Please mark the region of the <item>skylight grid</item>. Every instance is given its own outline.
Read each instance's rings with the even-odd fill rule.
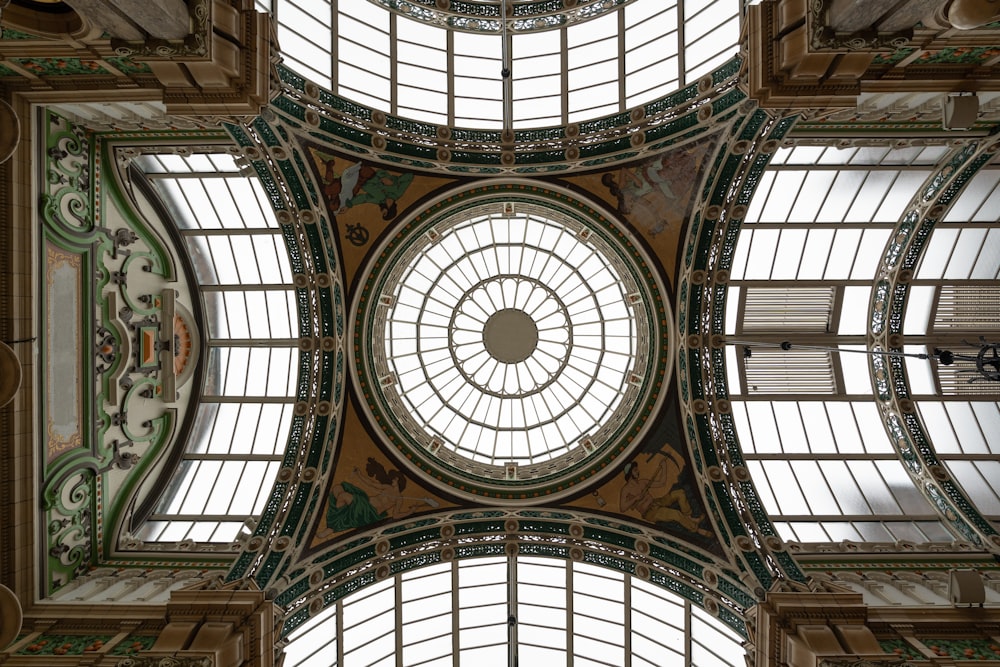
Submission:
[[[650,102],[713,70],[737,53],[742,2],[734,0],[713,3],[710,9],[687,1],[682,3],[639,0],[589,13],[591,18],[554,23],[510,18],[508,37],[511,42],[512,99],[504,99],[499,21],[457,15],[446,19],[435,11],[413,11],[405,3],[392,12],[380,3],[367,0],[342,0],[305,11],[301,0],[277,0],[273,3],[278,25],[278,38],[289,66],[339,95],[386,112],[450,126],[490,128],[503,127],[505,107],[511,109],[510,126],[521,128],[552,126],[592,119]],[[683,30],[678,28],[678,13],[687,16]],[[448,86],[433,83],[438,79],[448,82]]]
[[[276,219],[258,180],[242,174],[232,156],[220,145],[219,153],[143,154],[134,163],[143,170],[179,230],[197,281],[206,287],[201,295],[208,330],[200,332],[208,349],[204,357],[204,386],[181,462],[147,523],[137,533],[145,541],[206,540],[225,543],[234,541],[241,527],[261,511],[278,470],[291,421],[292,403],[296,394],[298,317],[288,256]]]
[[[510,461],[536,463],[563,454],[573,442],[598,428],[619,405],[636,351],[634,314],[626,302],[626,292],[617,273],[595,247],[581,241],[577,234],[547,219],[532,215],[503,216],[480,216],[451,227],[415,256],[400,278],[387,317],[386,355],[403,399],[423,428],[441,437],[448,446],[477,461],[494,464]]]
[[[366,664],[502,665],[513,659],[522,664],[609,665],[613,667],[699,663],[711,667],[736,667],[743,664],[742,639],[710,614],[694,606],[671,591],[620,572],[560,559],[519,556],[470,559],[430,565],[431,576],[422,577],[423,568],[402,573],[374,585],[373,593],[363,588],[329,607],[292,633],[286,652],[286,667],[336,667],[342,663],[329,659],[338,649],[330,639],[342,628],[343,665]],[[408,609],[418,610],[425,601],[432,610],[409,615]],[[515,619],[512,633],[507,618]],[[327,662],[318,662],[321,651]]]
[[[1000,227],[995,226],[998,220],[991,223],[938,224],[933,230],[916,271],[916,277],[920,280],[960,281],[969,280],[996,280],[1000,275]]]

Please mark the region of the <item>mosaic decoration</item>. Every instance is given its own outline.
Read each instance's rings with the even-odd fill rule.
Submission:
[[[918,637],[918,640],[928,648],[930,652],[939,657],[949,658],[957,661],[968,660],[1000,660],[1000,645],[994,640],[972,639],[951,639]]]
[[[11,62],[34,74],[41,76],[56,76],[102,74],[106,75],[111,74],[97,62],[93,60],[70,58],[11,58]]]
[[[155,643],[158,637],[155,635],[130,635],[123,640],[115,645],[110,652],[111,655],[119,655],[123,656],[134,655],[140,652],[150,650]]]
[[[42,634],[30,643],[20,649],[16,654],[21,655],[81,655],[99,652],[112,639],[113,635],[52,635]]]

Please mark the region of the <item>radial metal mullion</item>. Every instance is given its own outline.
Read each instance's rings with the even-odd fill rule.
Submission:
[[[792,523],[814,523],[823,524],[827,522],[846,523],[856,522],[873,523],[889,522],[894,523],[902,523],[922,521],[939,522],[941,517],[935,514],[907,514],[901,513],[892,515],[872,513],[868,515],[860,514],[848,514],[840,515],[824,514],[820,515],[812,514],[783,514],[771,515],[772,521],[776,521]]]
[[[507,0],[500,0],[501,12],[501,72],[502,94],[502,129],[506,132],[513,132],[513,105],[512,36],[509,31],[507,10],[509,5],[512,9],[513,4]]]
[[[234,396],[205,394],[202,398],[202,403],[235,404],[241,404],[246,402],[249,397],[243,396]],[[295,396],[281,396],[277,397],[267,396],[253,396],[251,402],[263,404],[291,404],[296,402]]]
[[[632,580],[630,575],[626,575],[623,579],[623,597],[622,602],[624,606],[623,611],[623,617],[624,661],[625,667],[631,667],[632,663],[632,622],[631,582]]]
[[[619,112],[626,110],[626,62],[625,53],[626,23],[624,5],[617,9],[618,29],[617,39],[618,45],[617,49],[618,53],[617,57],[618,97],[619,98],[618,107]]]
[[[568,77],[569,69],[568,38],[567,27],[559,28],[560,50],[560,67],[561,89],[560,93],[561,99],[561,124],[564,126],[569,123],[569,81]]]
[[[684,0],[678,0],[675,9],[677,13],[677,28],[676,32],[677,40],[677,47],[679,88],[683,88],[687,85],[686,58],[685,29],[685,23],[687,18],[685,14]]]
[[[334,93],[338,93],[339,79],[338,75],[339,33],[339,2],[330,2],[329,5],[331,30],[330,69],[330,88]],[[342,657],[342,648],[338,647],[338,656]],[[338,664],[342,664],[342,661],[338,660]]]
[[[224,454],[206,453],[188,453],[184,455],[184,460],[223,461],[252,461],[267,462],[282,461],[282,455],[264,454],[236,454],[228,453]]]
[[[403,621],[402,608],[404,599],[402,593],[401,576],[397,573],[394,577],[393,589],[394,601],[393,609],[394,617],[395,667],[406,667],[403,662],[403,630],[404,626]]]
[[[252,516],[252,513],[219,514],[187,513],[179,514],[152,513],[146,521],[179,522],[185,521],[200,522],[241,522]]]
[[[143,172],[143,176],[148,180],[152,182],[162,180],[196,180],[219,179],[246,178],[237,171],[216,171],[178,172],[169,170],[161,172]]]
[[[241,506],[243,502],[243,498],[237,495],[234,488],[229,502],[226,506],[227,510],[227,514],[231,515],[235,514],[234,510]],[[240,464],[240,471],[235,479],[242,480],[248,464],[249,460],[241,456],[235,460],[231,459],[229,462]],[[250,514],[252,514],[253,504],[252,503],[249,507]],[[232,440],[230,443],[230,451],[232,447]],[[237,482],[237,488],[239,483]],[[235,429],[234,436],[235,438]]]
[[[279,230],[271,227],[255,228],[243,227],[245,228],[205,228],[177,229],[177,231],[182,237],[215,236],[224,236],[228,237],[237,236],[264,236],[277,237],[279,234]]]
[[[448,124],[452,126],[456,124],[455,113],[455,63],[454,32],[450,30],[445,31],[446,41],[447,95],[447,106],[446,111]]]
[[[239,347],[262,348],[286,347],[297,348],[299,344],[299,338],[268,338],[264,339],[250,338],[216,338],[209,341],[209,348],[222,348]]]
[[[452,605],[451,632],[451,640],[452,662],[453,667],[460,667],[460,633],[461,629],[460,618],[460,599],[459,597],[460,585],[458,562],[458,558],[453,558],[451,562],[450,574],[451,584],[451,589],[450,593]]]
[[[518,598],[517,590],[518,586],[517,567],[517,555],[507,555],[507,570],[508,600],[507,604],[508,618],[507,624],[508,628],[508,667],[518,667],[518,634],[517,630]]]
[[[572,561],[565,563],[565,616],[567,652],[566,652],[567,664],[571,666],[575,663],[575,646],[574,639],[575,635],[574,622],[574,614],[575,614],[573,593],[575,589],[573,574],[574,575],[575,567]]]
[[[684,649],[685,663],[689,665],[692,664],[692,606],[690,601],[684,600]]]
[[[399,96],[398,92],[399,84],[398,78],[397,15],[395,12],[389,12],[389,68],[390,90],[389,94],[390,98],[389,106],[391,115],[398,115],[398,100]]]
[[[898,456],[894,452],[873,453],[869,454],[861,453],[853,453],[847,454],[832,452],[817,453],[809,452],[764,452],[760,453],[752,452],[745,452],[743,458],[748,461],[837,461],[841,462],[854,461],[898,460]],[[991,459],[991,455],[983,454],[984,460],[995,460],[995,456]]]
[[[863,170],[859,169],[856,171],[863,171],[864,176],[851,197],[849,203],[845,208],[843,217],[840,222],[847,225],[856,226],[863,226],[865,222],[853,223],[848,222],[847,217],[855,205],[869,178],[871,170],[866,167]],[[845,173],[853,170],[849,169],[844,169]],[[866,222],[872,222],[870,220]]]
[[[336,665],[344,665],[344,641],[343,641],[345,630],[344,621],[343,598],[339,598],[336,602],[336,610],[335,614],[336,622],[336,629],[337,646],[336,648],[337,658]]]

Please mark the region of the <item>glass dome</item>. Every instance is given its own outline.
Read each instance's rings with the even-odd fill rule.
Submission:
[[[406,458],[424,462],[430,468],[493,487],[525,490],[620,452],[632,438],[624,435],[642,421],[637,408],[656,394],[652,380],[661,373],[655,341],[667,340],[650,308],[662,309],[658,288],[648,282],[635,246],[570,209],[538,198],[524,199],[520,192],[467,202],[409,224],[387,249],[369,279],[370,295],[361,304],[357,366],[375,381],[371,408],[377,422]]]

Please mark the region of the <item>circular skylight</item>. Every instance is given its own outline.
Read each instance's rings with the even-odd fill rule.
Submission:
[[[637,405],[650,395],[649,381],[657,357],[650,342],[661,339],[649,307],[660,307],[658,296],[632,261],[636,247],[619,245],[620,233],[593,223],[570,208],[524,197],[519,191],[517,198],[489,197],[410,223],[379,258],[386,270],[369,278],[373,308],[363,309],[361,343],[370,352],[358,361],[377,381],[370,406],[391,440],[411,460],[467,478],[520,488],[619,452],[626,444],[620,436],[635,417]]]

